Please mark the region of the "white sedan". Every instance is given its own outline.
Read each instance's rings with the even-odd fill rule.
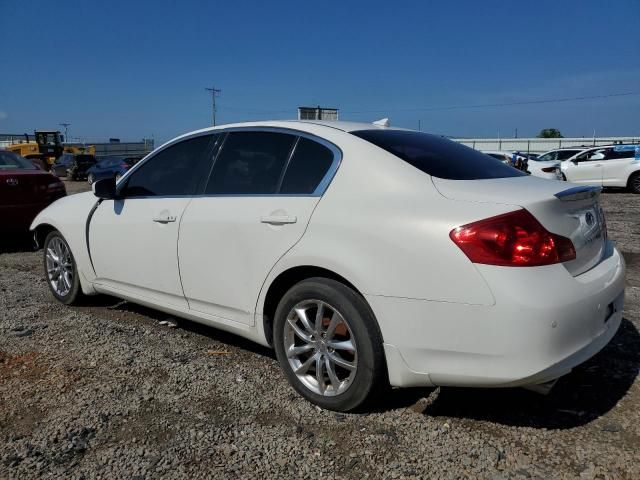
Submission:
[[[45,278],[55,299],[70,305],[85,295],[106,293],[237,334],[273,348],[288,380],[301,395],[324,408],[347,411],[359,406],[386,385],[397,387],[445,385],[479,387],[533,386],[552,382],[605,347],[617,330],[622,320],[625,264],[607,235],[597,187],[579,186],[531,177],[481,153],[441,137],[376,125],[338,122],[271,121],[222,126],[189,133],[163,145],[127,172],[117,184],[112,178],[95,182],[94,191],[63,198],[40,213],[32,224],[36,239],[44,248]]]

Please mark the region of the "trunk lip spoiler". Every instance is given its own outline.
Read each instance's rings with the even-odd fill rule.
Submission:
[[[557,193],[554,196],[562,201],[572,201],[579,200],[587,198],[592,198],[600,194],[603,188],[599,186],[591,186],[587,185],[585,186],[578,186],[567,189]]]

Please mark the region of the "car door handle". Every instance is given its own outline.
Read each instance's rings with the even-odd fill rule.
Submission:
[[[169,223],[174,222],[176,221],[176,217],[171,215],[166,215],[162,214],[153,218],[153,221],[159,223]]]
[[[262,216],[260,220],[263,223],[274,225],[292,224],[297,222],[297,216],[281,215],[270,215],[268,216]]]

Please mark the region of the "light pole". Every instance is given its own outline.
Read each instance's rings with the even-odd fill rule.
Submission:
[[[217,125],[216,124],[216,96],[220,94],[222,90],[216,88],[212,86],[211,88],[205,88],[205,90],[211,92],[212,104],[212,118],[213,126]]]
[[[64,136],[65,142],[68,142],[68,128],[71,124],[67,122],[62,122],[64,123],[59,123],[59,125],[64,127],[65,131],[65,135]]]

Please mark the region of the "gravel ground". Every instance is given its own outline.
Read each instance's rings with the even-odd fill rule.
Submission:
[[[167,315],[108,297],[97,297],[87,306],[70,308],[54,303],[42,278],[41,252],[34,253],[18,242],[3,245],[0,261],[0,478],[347,478],[569,478],[640,479],[640,389],[636,380],[640,359],[640,196],[610,191],[603,196],[610,234],[626,257],[628,266],[626,314],[620,331],[603,351],[560,381],[548,397],[522,390],[418,389],[391,391],[372,412],[346,415],[320,410],[297,396],[285,381],[272,352],[217,330],[178,319],[176,329],[160,325]],[[86,182],[71,184],[69,191],[86,188]]]

